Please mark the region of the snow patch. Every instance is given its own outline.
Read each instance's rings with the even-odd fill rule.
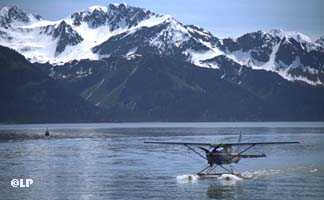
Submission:
[[[272,29],[274,30],[270,30],[269,33],[278,37],[282,39],[285,38],[292,38],[296,40],[297,41],[301,42],[305,42],[312,43],[313,42],[311,38],[299,32],[291,31],[285,31],[281,29]]]
[[[151,17],[140,22],[139,23],[136,27],[136,28],[143,27],[152,27],[167,21],[170,20],[171,16],[167,15],[163,15],[165,16],[151,16]]]
[[[108,10],[108,8],[104,6],[96,5],[92,6],[91,6],[87,9],[91,12],[92,12],[96,10],[101,11],[107,12]]]
[[[171,17],[166,17],[165,19],[164,17],[164,22],[169,23],[169,24],[166,29],[164,29],[154,38],[150,40],[150,45],[154,46],[161,50],[161,51],[165,51],[173,47],[173,45],[178,48],[186,41],[189,39],[189,34],[188,32],[180,23],[176,21]]]
[[[290,74],[289,73],[289,69],[294,68],[298,68],[302,67],[303,70],[307,70],[308,72],[312,74],[316,74],[318,71],[315,69],[305,66],[304,67],[300,61],[300,57],[296,56],[295,60],[289,65],[284,64],[279,61],[280,62],[279,64],[276,60],[276,55],[280,46],[280,42],[274,46],[267,62],[260,62],[253,59],[250,53],[250,50],[245,52],[241,50],[232,52],[225,55],[229,58],[242,65],[250,67],[255,70],[262,70],[274,72],[278,74],[285,79],[291,81],[302,81],[308,84],[313,85],[319,85],[323,84],[320,80],[314,81],[310,80],[305,77],[299,76],[294,76]],[[281,37],[285,37],[287,36],[283,36]]]
[[[201,67],[218,69],[219,68],[214,62],[214,64],[207,62],[203,62],[209,59],[213,58],[219,55],[212,50],[202,51],[198,51],[190,49],[186,50],[183,54],[189,56],[189,61],[195,65]]]
[[[208,38],[209,36],[210,38],[210,34],[206,31],[202,31],[194,29],[190,27],[187,27],[188,30],[192,32],[198,33],[200,35]],[[199,29],[201,27],[195,26]]]
[[[127,60],[130,60],[136,57],[138,54],[136,54],[137,48],[138,47],[136,47],[132,49],[128,51],[128,52],[125,56]]]
[[[226,54],[227,57],[240,64],[240,65],[251,66],[251,65],[253,62],[249,51],[243,52],[245,51],[239,50],[237,51],[236,51]]]
[[[91,98],[94,92],[100,88],[103,84],[105,81],[105,79],[102,79],[95,87],[85,98],[87,100]],[[96,106],[99,106],[100,104],[100,102],[98,102],[97,101]]]

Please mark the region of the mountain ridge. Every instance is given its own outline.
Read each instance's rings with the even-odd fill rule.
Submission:
[[[19,14],[33,19],[24,21],[28,24],[23,25],[10,22],[8,26],[10,30],[0,28],[0,44],[4,46],[10,46],[25,56],[33,62],[49,62],[56,65],[61,65],[69,61],[86,59],[97,60],[111,55],[102,55],[97,47],[121,35],[135,34],[139,31],[154,29],[149,37],[142,34],[141,44],[149,39],[153,40],[145,47],[150,48],[155,46],[156,53],[176,52],[185,59],[199,67],[218,68],[217,66],[207,62],[207,60],[224,54],[243,66],[275,72],[288,80],[295,81],[302,81],[314,85],[322,85],[324,81],[324,49],[320,41],[312,41],[304,34],[279,30],[273,30],[268,32],[260,31],[248,33],[237,38],[219,39],[209,32],[197,27],[183,24],[170,16],[157,14],[145,9],[129,6],[125,4],[110,4],[106,6],[93,6],[84,11],[76,12],[59,21],[47,21],[39,17],[35,18],[16,7],[11,7],[19,10]],[[34,40],[27,42],[27,46],[21,46],[21,41],[10,34],[14,32],[19,35],[21,30],[35,36]],[[58,37],[45,35],[38,29],[48,29],[49,25],[56,33],[61,28],[63,22],[66,32]],[[269,37],[276,41],[273,46],[267,41],[260,42],[256,33]],[[134,46],[124,46],[124,51],[118,56],[124,56],[128,53],[135,50]],[[239,41],[244,41],[249,44],[260,44],[249,49]],[[271,53],[277,53],[278,48],[281,52],[273,56],[275,60],[270,60]],[[157,29],[164,24],[168,24],[162,29]],[[185,45],[180,52],[181,44]],[[314,60],[314,56],[321,59]],[[188,39],[190,44],[186,44]],[[13,41],[18,40],[17,44]]]

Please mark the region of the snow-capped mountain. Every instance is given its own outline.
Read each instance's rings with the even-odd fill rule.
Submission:
[[[57,56],[64,51],[67,46],[74,46],[82,42],[83,38],[68,24],[63,20],[56,26],[57,25],[49,25],[43,28],[42,26],[41,30],[42,29],[41,33],[44,34],[44,33],[48,35],[52,36],[53,39],[56,40],[55,56]]]
[[[299,80],[314,85],[324,83],[324,49],[322,40],[313,41],[308,37],[300,33],[274,30],[268,32],[260,31],[246,34],[237,38],[219,39],[209,32],[199,27],[183,24],[170,16],[160,15],[144,9],[121,4],[111,4],[107,6],[93,6],[84,11],[77,12],[61,20],[55,21],[44,20],[39,15],[28,14],[16,7],[3,7],[0,12],[0,45],[11,47],[33,62],[43,63],[48,62],[56,65],[83,59],[98,60],[110,57],[125,57],[130,60],[137,56],[146,56],[150,54],[165,56],[172,56],[200,67],[205,67],[221,70],[227,66],[222,61],[224,57],[228,60],[235,62],[243,67],[274,72],[287,79],[293,81]]]
[[[19,16],[26,16],[20,21],[25,23],[6,23],[6,26],[1,26],[1,39],[0,44],[4,46],[10,46],[25,56],[33,62],[48,62],[54,64],[60,64],[74,60],[87,59],[91,59],[95,60],[103,57],[103,51],[99,51],[97,47],[110,39],[119,38],[123,35],[138,35],[146,30],[151,31],[150,36],[144,34],[141,40],[137,37],[138,42],[148,42],[150,47],[155,47],[158,52],[163,52],[168,53],[170,49],[184,54],[191,57],[191,60],[198,65],[201,65],[199,59],[209,58],[213,56],[217,56],[220,52],[216,45],[220,44],[219,40],[210,33],[194,26],[187,26],[182,24],[172,17],[168,16],[159,15],[144,9],[128,6],[124,4],[115,5],[111,4],[106,7],[98,6],[92,6],[85,11],[77,12],[66,18],[58,21],[49,21],[39,18],[30,20],[25,13],[16,7],[3,7],[1,13],[7,13],[4,11],[14,9],[19,10]],[[126,46],[124,51],[133,51],[136,45],[130,44],[132,46]],[[181,51],[178,50],[179,47],[183,47]]]
[[[221,51],[216,46],[220,44],[219,40],[207,32],[204,32],[198,28],[193,26],[186,26],[171,17],[167,17],[160,23],[150,27],[146,26],[136,31],[129,31],[113,36],[103,43],[93,48],[93,51],[99,55],[104,57],[125,55],[129,57],[130,56],[136,54],[144,56],[150,54],[170,56],[176,56],[182,59],[192,62],[198,66],[205,67],[210,67],[205,65],[200,61],[220,55]],[[213,67],[217,66],[210,66]]]
[[[323,78],[324,54],[324,47],[313,41],[307,36],[297,32],[289,32],[281,30],[272,30],[268,32],[260,31],[246,34],[236,39],[224,39],[222,48],[226,53],[226,55],[242,65],[248,66],[254,69],[259,69],[276,72],[288,80],[300,80],[312,84],[322,84],[324,80]]]
[[[98,56],[92,52],[92,48],[104,42],[114,35],[122,33],[126,31],[134,31],[143,27],[149,27],[160,23],[169,17],[167,16],[161,16],[142,9],[128,6],[124,4],[115,5],[111,4],[108,7],[94,6],[85,11],[75,13],[64,19],[56,21],[51,21],[40,19],[42,17],[34,18],[32,14],[28,14],[16,7],[5,7],[1,9],[1,19],[0,34],[0,45],[9,46],[25,56],[33,62],[48,62],[54,64],[62,64],[74,60],[88,59],[97,60]],[[14,15],[16,12],[17,16]]]

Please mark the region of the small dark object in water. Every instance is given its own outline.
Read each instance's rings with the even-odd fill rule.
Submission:
[[[48,130],[49,129],[46,129],[45,136],[48,136],[46,137],[50,136],[50,134]]]

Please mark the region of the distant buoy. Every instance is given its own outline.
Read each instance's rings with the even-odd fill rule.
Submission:
[[[45,135],[46,137],[50,136],[49,130],[47,129],[46,128]]]

